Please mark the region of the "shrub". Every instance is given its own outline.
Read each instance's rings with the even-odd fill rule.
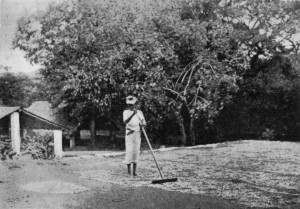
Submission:
[[[33,159],[46,159],[44,160],[52,159],[55,157],[54,152],[54,140],[53,135],[49,134],[41,134],[37,132],[31,132],[33,133],[29,134],[22,138],[21,149],[21,151],[23,155],[30,154]]]
[[[13,159],[13,156],[16,155],[16,152],[13,151],[11,143],[11,139],[7,137],[0,137],[0,154],[1,160],[6,160],[8,156],[11,159]]]

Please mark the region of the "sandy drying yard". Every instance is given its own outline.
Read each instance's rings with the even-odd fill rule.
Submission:
[[[122,157],[112,158],[106,158],[102,165],[98,165],[97,168],[88,165],[83,169],[76,171],[80,176],[91,178],[96,180],[131,186],[141,186],[158,187],[167,190],[206,195],[223,198],[232,201],[237,202],[249,207],[291,207],[300,208],[300,143],[260,141],[245,141],[231,142],[190,148],[176,149],[166,149],[155,153],[166,177],[178,177],[179,181],[175,183],[169,183],[161,185],[153,185],[149,184],[151,179],[159,179],[158,173],[150,153],[141,155],[141,162],[139,168],[139,178],[133,178],[128,177],[124,179],[124,175],[126,171],[125,166],[121,163]]]
[[[195,208],[219,208],[280,208],[293,209],[300,208],[300,143],[282,142],[256,141],[248,140],[185,148],[167,148],[154,152],[166,178],[177,177],[178,182],[155,185],[151,184],[151,180],[160,178],[150,153],[145,151],[141,155],[141,161],[138,167],[138,177],[132,178],[126,174],[126,167],[122,162],[123,158],[122,153],[109,155],[106,151],[104,155],[94,153],[90,154],[86,153],[77,157],[70,157],[52,161],[38,161],[22,159],[10,161],[6,161],[1,164],[0,187],[0,208],[33,208],[64,209],[74,208],[78,209],[87,208]]]

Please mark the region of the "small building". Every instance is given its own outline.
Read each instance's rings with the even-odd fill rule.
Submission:
[[[54,148],[55,156],[59,158],[63,156],[62,145],[62,131],[68,129],[67,127],[56,122],[51,118],[46,115],[41,114],[41,112],[46,112],[44,111],[39,112],[40,108],[37,108],[37,104],[33,103],[29,108],[23,108],[18,106],[14,107],[8,107],[0,106],[0,135],[8,136],[11,138],[13,150],[19,155],[21,151],[21,136],[29,129],[34,130],[44,130],[53,131],[54,141]]]
[[[65,146],[69,146],[70,148],[74,148],[75,146],[75,137],[74,133],[77,129],[78,128],[78,124],[73,124],[64,120],[60,115],[55,113],[53,109],[51,108],[51,104],[47,101],[36,101],[32,103],[32,105],[25,109],[30,112],[38,116],[43,118],[56,124],[59,124],[64,127],[63,132],[64,130],[63,136],[64,134],[66,144],[65,145]]]

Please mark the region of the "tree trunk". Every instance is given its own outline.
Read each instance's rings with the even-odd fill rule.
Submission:
[[[186,145],[187,138],[185,130],[183,117],[181,115],[179,111],[178,113],[176,113],[177,122],[178,122],[180,128],[181,136],[181,145],[184,146]]]
[[[300,84],[298,84],[298,91],[297,106],[297,111],[298,119],[297,123],[298,121],[298,126],[295,127],[298,127],[298,134],[297,132],[298,136],[298,141],[300,141],[300,130],[299,126],[300,122]]]
[[[218,122],[216,126],[217,132],[217,140],[218,142],[222,142],[223,140],[223,132],[221,127],[219,123]]]
[[[116,142],[115,129],[113,119],[110,117],[111,118],[109,122],[109,140],[111,144],[112,144],[114,149],[116,148]]]
[[[194,119],[192,116],[190,119],[189,129],[190,135],[190,145],[193,146],[194,146],[196,141],[194,129]]]
[[[96,131],[95,118],[93,117],[90,122],[90,130],[91,138],[90,145],[94,147],[95,146],[96,136]]]
[[[189,146],[192,145],[192,140],[196,141],[195,140],[195,137],[193,129],[193,124],[189,109],[187,105],[185,104],[184,103],[181,107],[180,112],[181,117],[183,121],[183,125],[185,133],[186,140],[185,141],[185,146]]]

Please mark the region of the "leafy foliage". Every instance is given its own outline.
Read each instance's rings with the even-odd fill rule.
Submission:
[[[42,88],[38,88],[39,82],[31,79],[27,76],[24,74],[15,74],[8,71],[6,71],[0,74],[0,101],[1,105],[10,106],[26,106],[30,105],[33,100],[37,100],[44,98],[43,92],[39,90]]]
[[[10,138],[1,136],[0,143],[0,150],[1,160],[3,161],[7,159],[8,158],[13,159],[13,156],[17,155],[15,154],[17,153],[13,151],[11,143],[11,139]]]
[[[84,115],[102,114],[110,109],[113,104],[114,99],[118,101],[130,92],[135,93],[139,86],[138,82],[144,75],[146,71],[156,67],[155,61],[163,55],[156,48],[161,44],[154,39],[155,32],[151,30],[151,24],[147,27],[146,17],[140,20],[135,16],[140,10],[131,11],[131,7],[124,1],[120,3],[105,1],[96,7],[87,4],[77,5],[67,4],[54,8],[50,8],[46,14],[20,21],[20,26],[15,45],[27,51],[27,57],[33,62],[39,63],[45,66],[42,73],[50,87],[51,99],[55,106],[64,111],[68,112],[70,117],[77,118]],[[116,16],[111,13],[116,12]],[[145,50],[148,50],[146,55]]]
[[[81,122],[104,118],[108,119],[111,127],[120,126],[116,121],[121,121],[121,113],[125,107],[125,95],[132,94],[138,96],[149,123],[150,130],[159,133],[164,123],[175,119],[183,139],[182,144],[195,144],[196,125],[203,127],[221,120],[220,112],[231,107],[231,101],[241,99],[243,104],[250,104],[255,100],[264,103],[263,95],[271,96],[275,92],[291,92],[295,87],[289,84],[291,80],[294,85],[296,74],[288,56],[299,54],[299,42],[293,40],[299,29],[295,27],[299,22],[299,4],[293,1],[285,2],[276,0],[268,1],[247,1],[243,0],[231,1],[224,0],[220,1],[193,0],[183,1],[161,1],[149,0],[141,2],[137,0],[121,0],[117,1],[105,0],[100,2],[96,1],[65,3],[59,6],[50,6],[47,12],[24,18],[19,21],[19,26],[13,46],[23,49],[30,61],[44,66],[41,73],[45,80],[49,99],[58,110],[71,120]],[[251,90],[254,95],[263,92],[262,96],[251,98]]]
[[[44,134],[44,135],[37,133],[33,132],[29,135],[27,135],[22,139],[21,148],[22,155],[24,155],[28,154],[34,159],[42,159],[46,160],[55,158],[54,152],[54,148],[53,135],[49,134]]]

